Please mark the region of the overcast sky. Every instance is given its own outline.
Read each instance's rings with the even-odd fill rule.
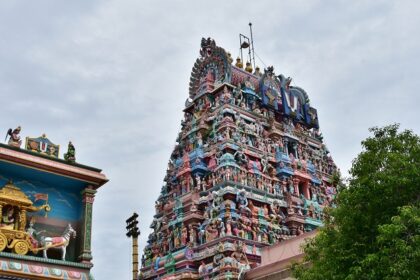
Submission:
[[[71,139],[77,149],[77,162],[102,168],[110,180],[97,194],[94,207],[93,237],[94,275],[96,279],[130,279],[130,242],[125,236],[125,220],[135,211],[139,213],[142,234],[140,242],[141,249],[145,244],[154,211],[154,202],[160,191],[168,160],[180,127],[184,102],[187,97],[190,73],[199,52],[201,37],[211,37],[235,57],[238,53],[238,33],[249,34],[248,22],[253,21],[256,54],[263,60],[256,63],[262,67],[273,65],[276,73],[293,77],[293,84],[307,90],[313,107],[317,108],[324,139],[342,173],[346,174],[352,160],[361,150],[360,142],[369,135],[368,128],[397,122],[419,134],[420,74],[420,3],[413,1],[143,1],[138,0],[80,1],[0,1],[0,90],[1,104],[0,131],[22,125],[22,136],[38,136],[44,133],[64,150]]]

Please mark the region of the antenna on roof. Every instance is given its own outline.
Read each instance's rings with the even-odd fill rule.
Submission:
[[[253,39],[252,27],[252,23],[250,22],[249,22],[250,32],[251,42],[250,55],[250,59],[251,61],[249,62],[253,63],[254,69],[256,69],[255,62],[254,44]],[[251,58],[251,54],[252,52],[252,56]]]

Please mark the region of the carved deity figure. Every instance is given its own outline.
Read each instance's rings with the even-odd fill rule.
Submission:
[[[196,174],[195,179],[196,185],[196,189],[201,191],[202,189],[202,181],[200,176],[198,175],[200,174]]]
[[[208,168],[212,171],[216,168],[218,164],[216,156],[213,154],[210,158],[208,165]]]
[[[240,277],[246,271],[250,269],[249,262],[245,253],[244,247],[241,241],[240,243],[237,243],[235,247],[236,247],[234,253],[233,251],[232,256],[236,261],[237,266],[239,270],[239,273]]]
[[[274,187],[274,193],[276,196],[283,197],[283,194],[282,189],[279,183],[280,182],[275,182]]]
[[[258,217],[259,209],[259,207],[255,206],[252,201],[250,201],[249,206],[249,208],[251,212],[253,217],[256,218]]]
[[[20,148],[22,142],[19,135],[21,130],[21,127],[19,126],[13,130],[10,127],[8,131],[7,130],[6,140],[9,135],[9,138],[8,145]]]
[[[228,103],[232,103],[230,102],[233,101],[231,97],[232,97],[231,93],[227,86],[225,86],[223,91],[222,98],[222,102],[226,104]]]
[[[295,190],[292,180],[289,180],[289,193],[293,195],[295,194]]]
[[[248,207],[248,200],[246,196],[246,191],[244,190],[240,190],[237,192],[236,201],[238,204],[238,209],[241,210],[245,210],[246,212],[250,212],[250,209]]]
[[[304,228],[302,225],[298,227],[297,231],[297,235],[300,235],[304,233]]]
[[[206,241],[205,226],[204,222],[200,224],[198,231],[198,235],[200,244],[202,244]]]
[[[189,239],[190,243],[194,246],[196,246],[197,236],[196,230],[195,230],[193,225],[191,223],[189,226]]]
[[[232,235],[232,221],[229,217],[226,221],[226,235]]]
[[[274,200],[272,204],[270,204],[270,209],[272,213],[271,215],[270,215],[273,221],[278,223],[279,224],[286,218],[284,214],[281,209],[279,202],[280,201]]]
[[[207,225],[205,234],[206,236],[206,241],[208,242],[213,240],[217,238],[218,236],[218,231],[216,225],[213,223],[211,223]]]
[[[203,140],[201,132],[198,132],[197,135],[196,139],[197,147],[199,148],[203,146]]]
[[[316,191],[315,190],[312,194],[312,201],[314,202],[318,202],[317,195]]]
[[[213,192],[209,194],[209,199],[206,212],[208,213],[208,217],[212,219],[217,217],[218,213],[220,209],[220,206],[223,201],[223,196],[221,195],[220,197],[217,191],[213,191]],[[213,199],[213,200],[211,203],[210,200]]]
[[[181,234],[181,243],[182,245],[186,245],[187,244],[188,232],[187,228],[185,225],[182,227]]]
[[[192,202],[190,209],[191,212],[193,213],[197,212],[197,207],[195,202]]]
[[[185,169],[190,168],[190,160],[189,156],[188,151],[184,151],[183,160],[183,166]]]
[[[173,231],[172,233],[173,237],[174,247],[177,248],[181,245],[180,234],[179,229],[176,227]]]
[[[76,161],[75,152],[75,148],[71,141],[69,141],[68,146],[68,148],[67,153],[64,154],[64,158],[65,160],[70,162],[74,162]]]
[[[206,265],[204,261],[201,261],[201,263],[198,269],[199,275],[199,276],[203,276],[207,274],[207,269]]]
[[[219,233],[219,237],[224,237],[226,234],[226,230],[224,222],[219,218],[217,221],[217,226]]]
[[[8,206],[4,212],[2,216],[0,227],[2,228],[9,229],[14,229],[15,217],[14,209],[12,206]]]

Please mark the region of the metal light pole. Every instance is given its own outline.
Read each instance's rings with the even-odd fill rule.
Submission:
[[[254,46],[253,37],[252,28],[252,24],[251,22],[249,23],[250,31],[251,42],[250,51],[250,57],[251,55],[251,50],[252,52],[252,57],[250,58],[251,62],[250,60],[251,64],[253,60],[253,64],[254,70],[256,69],[255,62],[255,57]]]
[[[127,237],[132,238],[132,253],[133,271],[132,269],[133,276],[133,280],[138,280],[138,236],[140,235],[140,231],[138,227],[137,228],[138,220],[137,222],[138,214],[134,212],[132,216],[126,220],[127,226],[126,225],[127,233]]]

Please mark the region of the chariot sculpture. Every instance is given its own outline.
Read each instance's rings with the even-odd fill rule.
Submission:
[[[27,230],[25,229],[27,221],[27,212],[38,212],[42,210],[48,213],[51,209],[48,203],[38,206],[34,206],[32,201],[17,187],[11,183],[7,183],[0,191],[0,215],[1,219],[0,226],[0,253],[6,249],[10,249],[14,254],[25,255],[29,252],[36,254],[42,250],[45,258],[47,257],[46,251],[51,248],[61,249],[62,253],[62,259],[65,259],[66,248],[69,243],[71,235],[75,236],[76,232],[69,224],[61,237],[40,237],[38,241],[35,235],[36,232],[33,228],[33,221],[31,221]]]

